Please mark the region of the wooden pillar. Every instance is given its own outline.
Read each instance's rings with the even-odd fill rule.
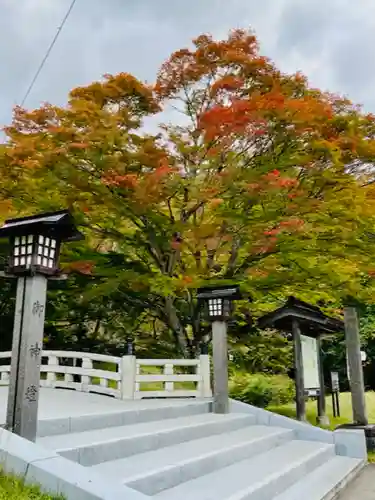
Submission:
[[[304,388],[304,382],[303,363],[302,356],[301,335],[298,320],[293,319],[292,328],[293,337],[294,359],[295,378],[296,398],[296,409],[297,419],[301,421],[306,421],[306,410]]]
[[[324,375],[322,359],[321,346],[321,338],[318,336],[316,340],[317,344],[318,368],[319,372],[319,394],[317,402],[317,406],[318,412],[317,421],[319,425],[329,426],[330,422],[328,417],[326,414],[325,386],[324,379]]]
[[[349,373],[350,386],[352,403],[353,417],[353,422],[360,425],[367,425],[368,423],[365,400],[365,392],[360,347],[360,338],[357,314],[355,307],[348,306],[344,308],[345,333]]]

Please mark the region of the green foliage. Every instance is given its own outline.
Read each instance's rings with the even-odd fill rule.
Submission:
[[[284,375],[268,375],[260,373],[254,374],[250,374],[238,372],[231,377],[230,384],[230,396],[234,399],[259,407],[264,408],[270,405],[282,405],[292,401],[295,395],[294,384],[291,379]]]
[[[292,343],[288,341],[286,335],[274,330],[261,331],[255,328],[245,328],[242,330],[236,325],[229,327],[230,337],[230,347],[233,351],[233,363],[237,370],[244,371],[248,373],[256,373],[260,372],[270,374],[287,374],[292,367],[293,361]]]

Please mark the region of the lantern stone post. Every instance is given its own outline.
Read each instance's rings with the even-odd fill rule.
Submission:
[[[225,414],[229,412],[228,375],[228,356],[227,333],[227,320],[229,319],[231,310],[231,302],[241,298],[240,292],[238,286],[219,286],[199,288],[197,296],[199,301],[204,301],[208,307],[208,317],[211,322],[212,326],[213,379],[214,397],[213,409],[214,413]]]
[[[11,250],[4,276],[18,278],[13,334],[11,368],[5,428],[31,441],[35,441],[37,430],[41,356],[42,356],[44,323],[46,304],[47,283],[49,278],[56,279],[59,275],[58,263],[60,246],[63,241],[74,241],[83,238],[75,227],[73,219],[67,210],[8,220],[0,230],[0,238],[9,237]]]

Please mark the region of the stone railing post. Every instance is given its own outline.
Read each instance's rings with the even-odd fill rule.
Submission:
[[[49,387],[54,387],[55,384],[57,380],[57,376],[56,373],[51,371],[52,372],[47,372],[46,382],[46,386]],[[48,365],[56,367],[59,363],[58,357],[54,356],[49,356],[48,359]]]
[[[132,355],[126,355],[121,358],[120,368],[121,380],[121,399],[134,399],[135,388],[136,380],[136,357]]]
[[[87,392],[89,391],[89,386],[91,383],[91,376],[87,375],[82,375],[81,380],[82,387],[82,391]],[[93,364],[92,360],[86,357],[82,357],[82,368],[92,370],[93,368]]]
[[[210,380],[210,358],[208,354],[201,354],[199,357],[199,370],[201,377],[201,381],[199,385],[200,396],[204,398],[212,397],[211,385]]]
[[[164,366],[164,372],[163,370],[164,375],[173,375],[174,373],[174,367],[173,363],[166,363]],[[173,391],[174,389],[174,383],[172,382],[165,382],[165,385],[164,390],[167,391]]]

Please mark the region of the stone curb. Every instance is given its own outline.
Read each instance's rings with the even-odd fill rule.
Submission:
[[[284,416],[275,414],[266,410],[233,400],[231,400],[231,411],[251,414],[255,416],[257,424],[275,426],[294,430],[296,437],[299,439],[322,442],[335,445],[335,450],[338,455],[367,460],[367,450],[364,432],[360,430],[338,429],[333,432],[316,427],[307,423],[297,421]]]
[[[22,478],[29,484],[39,484],[44,492],[63,495],[68,500],[146,500],[150,498],[130,488],[101,479],[91,470],[64,458],[59,455],[4,429],[0,427],[0,464],[5,473],[14,474]]]

